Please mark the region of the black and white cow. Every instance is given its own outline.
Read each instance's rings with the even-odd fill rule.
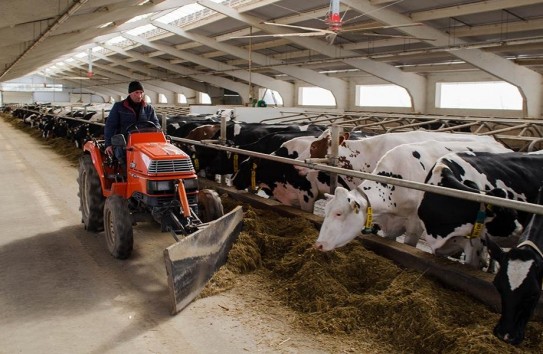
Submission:
[[[308,125],[264,124],[266,123],[249,123],[229,121],[226,126],[226,144],[230,146],[239,147],[249,146],[261,139],[279,133],[291,133],[314,132],[309,135],[318,135],[324,130],[321,126],[312,124]],[[198,166],[200,170],[205,170],[212,166],[216,159],[220,154],[219,150],[206,147],[194,146],[194,148],[188,150],[192,152],[193,159],[198,159]],[[186,136],[187,139],[195,140],[199,140],[204,134],[199,134],[203,129],[206,132],[205,139],[212,139],[216,140],[220,138],[220,124],[212,127],[202,126],[195,129]]]
[[[378,226],[380,234],[386,238],[395,239],[405,233],[405,243],[415,246],[422,232],[421,222],[417,215],[417,209],[423,194],[422,191],[374,181],[367,179],[350,192],[339,186],[325,207],[325,216],[315,247],[320,250],[327,251],[343,246],[358,236],[363,229]],[[388,151],[379,161],[372,174],[417,182],[423,182],[432,167],[440,157],[454,151],[475,151],[512,152],[497,141],[492,142],[462,141],[445,142],[432,140],[418,143],[402,144]],[[372,211],[368,221],[368,210]]]
[[[445,256],[464,251],[467,264],[477,267],[484,263],[481,258],[483,247],[480,237],[474,237],[474,227],[477,223],[484,227],[481,235],[500,237],[517,237],[522,231],[522,226],[527,224],[527,213],[494,206],[482,205],[480,203],[433,193],[425,193],[418,208],[418,215],[423,224],[423,236],[434,253]],[[537,199],[537,192],[543,178],[543,155],[539,154],[514,152],[498,154],[482,152],[472,153],[451,153],[440,158],[426,179],[426,183],[456,189],[534,203]]]
[[[392,133],[351,140],[341,138],[338,153],[338,167],[364,172],[372,172],[380,158],[389,150],[401,144],[431,140],[442,141],[478,141],[494,144],[496,140],[489,136],[479,136],[471,134],[454,134],[441,132],[413,131],[411,132]],[[270,196],[289,195],[288,200],[307,200],[302,206],[304,211],[313,211],[314,202],[318,196],[330,192],[330,178],[328,174],[320,171],[307,168],[294,167],[289,165],[261,161],[254,170],[256,183],[265,186]],[[295,158],[303,160],[310,157],[323,157],[331,154],[330,141],[330,131],[327,130],[304,151],[298,151]],[[337,181],[340,185],[348,189],[353,189],[363,181],[358,178],[343,176]],[[240,167],[240,171],[234,178],[234,184],[239,190],[248,185],[249,181],[242,181],[243,178],[247,179],[251,175],[249,171],[242,172]],[[247,164],[246,169],[251,169],[251,165]]]
[[[250,144],[237,146],[240,149],[256,152],[271,154],[280,148],[282,144],[292,139],[300,137],[312,137],[316,138],[323,132],[319,130],[306,130],[308,131],[281,132],[269,134]],[[218,174],[223,175],[236,173],[239,169],[240,164],[249,157],[242,154],[218,151],[216,155],[215,159],[206,166],[206,175],[213,175]]]
[[[240,164],[239,169],[233,177],[233,185],[238,189],[254,189],[257,187],[261,188],[268,196],[273,197],[284,205],[295,206],[307,211],[312,211],[313,205],[318,195],[312,193],[316,188],[307,179],[300,177],[298,171],[293,166],[265,159],[251,158],[247,158]],[[294,159],[310,157],[301,154],[308,151],[311,142],[315,141],[316,137],[312,136],[303,136],[291,139],[281,145],[272,155]]]
[[[538,304],[542,289],[543,271],[543,215],[533,214],[520,239],[520,243],[509,251],[505,252],[495,243],[491,239],[486,240],[490,256],[499,263],[499,269],[493,282],[501,297],[501,316],[498,323],[494,328],[494,334],[499,338],[511,344],[516,345],[520,344],[524,339],[526,326]],[[542,189],[540,188],[538,204],[543,204],[542,195]]]

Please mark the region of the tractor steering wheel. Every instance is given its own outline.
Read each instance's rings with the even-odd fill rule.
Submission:
[[[130,134],[130,133],[137,132],[153,132],[160,131],[160,128],[154,123],[150,121],[139,121],[141,122],[136,122],[131,124],[126,128],[126,132]]]

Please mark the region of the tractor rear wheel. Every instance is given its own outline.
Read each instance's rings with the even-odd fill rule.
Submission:
[[[131,255],[133,248],[133,235],[132,220],[127,200],[118,195],[112,195],[105,200],[104,217],[105,237],[108,250],[116,259],[127,259]]]
[[[79,175],[77,180],[79,185],[79,190],[78,195],[80,199],[80,208],[82,215],[82,221],[84,224],[87,231],[98,232],[103,230],[103,213],[105,198],[103,195],[100,180],[92,162],[91,155],[85,154],[80,158],[79,171]]]
[[[204,189],[199,191],[198,198],[198,204],[199,218],[204,222],[209,222],[215,220],[224,215],[224,211],[222,203],[220,198],[217,192],[213,190],[208,189]]]

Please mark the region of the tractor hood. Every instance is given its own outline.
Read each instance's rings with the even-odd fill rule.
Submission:
[[[145,143],[135,144],[134,148],[138,149],[150,158],[154,160],[156,159],[189,158],[189,157],[184,151],[173,145],[168,143],[160,143],[153,142],[149,143]]]

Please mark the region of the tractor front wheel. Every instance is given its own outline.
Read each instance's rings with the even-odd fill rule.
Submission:
[[[84,224],[87,231],[98,232],[103,230],[103,213],[105,198],[103,195],[100,180],[92,161],[91,156],[85,153],[80,159],[78,180],[79,188],[80,208],[82,215],[82,221]]]
[[[217,219],[224,215],[224,211],[222,203],[220,198],[217,192],[213,190],[208,189],[204,189],[199,191],[198,198],[198,204],[199,218],[204,222],[209,222]]]
[[[105,237],[108,250],[116,259],[127,259],[131,255],[133,248],[133,234],[132,221],[127,200],[117,195],[112,195],[106,199],[104,210],[104,219]]]

